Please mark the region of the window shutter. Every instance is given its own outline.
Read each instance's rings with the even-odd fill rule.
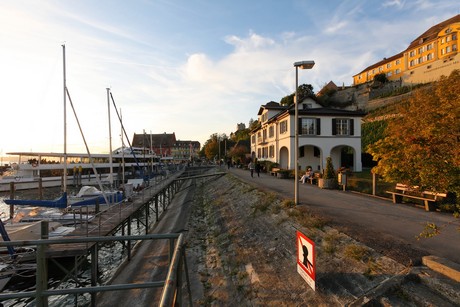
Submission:
[[[336,135],[337,133],[336,120],[334,117],[332,120],[332,135]]]
[[[298,134],[301,135],[302,133],[302,118],[299,118],[298,121]]]
[[[318,118],[316,120],[316,135],[321,135],[321,120],[322,119]]]
[[[354,119],[350,119],[349,121],[350,125],[350,135],[354,135]]]

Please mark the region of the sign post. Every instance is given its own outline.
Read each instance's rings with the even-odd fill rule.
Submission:
[[[296,242],[297,240],[297,270],[298,272],[311,288],[315,291],[316,285],[316,280],[315,282],[316,275],[315,256],[315,245],[313,241],[307,237],[301,232],[297,231]]]

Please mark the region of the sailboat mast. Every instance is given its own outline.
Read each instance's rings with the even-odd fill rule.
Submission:
[[[110,149],[109,156],[110,172],[109,177],[110,187],[113,188],[113,165],[112,148],[112,144],[111,125],[110,106],[110,89],[108,88],[106,88],[107,92],[107,97],[108,115],[109,135],[109,151]]]
[[[63,92],[64,98],[63,100],[64,106],[64,155],[63,159],[64,159],[63,163],[64,167],[63,172],[63,192],[66,192],[67,188],[67,131],[66,110],[66,68],[65,49],[65,45],[62,45],[63,51]]]
[[[123,130],[122,119],[122,111],[120,107],[120,113],[119,111],[120,116],[121,128],[121,133],[122,151],[122,182],[123,186],[125,182],[125,164],[124,155],[125,151],[124,138]]]

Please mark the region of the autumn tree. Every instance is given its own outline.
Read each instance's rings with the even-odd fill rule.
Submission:
[[[208,160],[212,160],[218,157],[220,153],[220,158],[226,157],[226,152],[234,143],[229,139],[225,133],[221,134],[216,133],[211,135],[209,139],[205,143],[203,147],[201,154],[205,156]]]
[[[387,120],[387,126],[384,133],[384,138],[369,146],[368,151],[379,164],[372,169],[378,174],[383,176],[386,181],[393,182],[400,182],[419,186],[424,189],[443,192],[454,192],[458,197],[460,193],[460,124],[459,120],[460,114],[460,71],[456,70],[448,77],[443,77],[432,85],[415,90],[411,96],[405,103],[401,103],[395,114]]]

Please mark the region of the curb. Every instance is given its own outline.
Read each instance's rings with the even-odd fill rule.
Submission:
[[[457,282],[460,282],[460,265],[447,259],[434,256],[423,256],[422,259],[422,263],[429,268],[435,271],[448,277]]]

